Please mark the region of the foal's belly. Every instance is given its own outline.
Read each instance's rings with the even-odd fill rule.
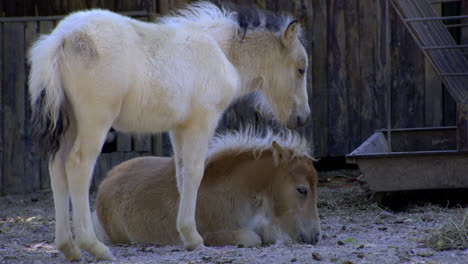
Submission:
[[[163,92],[157,93],[142,95],[129,95],[123,100],[120,113],[114,122],[113,127],[119,131],[128,132],[152,133],[171,130],[176,126],[180,124],[187,119],[190,100],[184,97],[178,98],[174,98],[170,96],[166,96]]]

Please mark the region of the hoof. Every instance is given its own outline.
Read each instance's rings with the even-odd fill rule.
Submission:
[[[92,256],[93,255],[96,260],[116,260],[116,259],[107,246],[102,243],[98,241],[95,242],[94,246],[86,248],[85,250],[89,252]]]
[[[184,248],[189,251],[191,251],[195,250],[200,249],[204,246],[202,237],[198,235],[199,236],[195,239],[189,242],[190,241],[185,241],[184,244]]]
[[[95,256],[96,260],[108,260],[115,261],[116,259],[114,255],[110,252],[110,249],[106,254],[99,256]]]
[[[60,250],[64,253],[65,257],[65,260],[68,261],[76,261],[81,259],[81,252],[79,248],[75,246],[66,251],[62,250]]]

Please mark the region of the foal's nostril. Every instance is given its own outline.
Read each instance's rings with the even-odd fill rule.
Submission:
[[[297,118],[297,124],[300,128],[301,127],[305,126],[308,122],[310,118],[309,115],[305,116],[302,116],[298,115]]]

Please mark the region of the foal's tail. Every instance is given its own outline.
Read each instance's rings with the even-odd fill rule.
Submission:
[[[60,34],[42,36],[33,46],[30,51],[29,60],[31,66],[31,70],[29,78],[29,91],[32,108],[32,134],[34,145],[33,149],[45,154],[51,154],[52,157],[58,150],[60,137],[65,131],[67,124],[67,119],[64,107],[65,94],[62,85],[60,66],[62,60],[64,39]]]

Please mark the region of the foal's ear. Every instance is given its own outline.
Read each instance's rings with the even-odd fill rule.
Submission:
[[[291,155],[290,151],[283,148],[275,141],[273,141],[272,144],[273,156],[276,167],[277,166],[289,161],[291,157],[292,153]]]
[[[299,21],[297,20],[293,20],[287,27],[283,32],[281,36],[281,40],[284,46],[286,47],[290,47],[295,40],[297,39],[299,31],[300,25]]]

